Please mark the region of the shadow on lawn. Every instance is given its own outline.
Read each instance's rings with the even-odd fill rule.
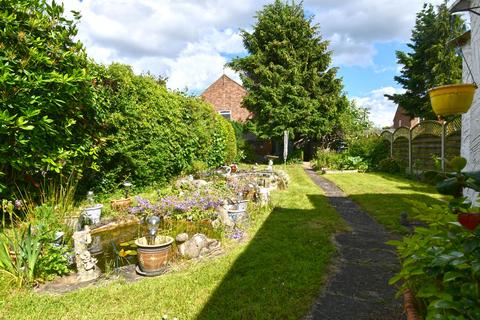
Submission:
[[[406,212],[409,220],[413,225],[416,221],[413,217],[418,215],[412,211],[413,204],[409,201],[415,201],[430,205],[443,203],[438,199],[434,198],[424,194],[412,193],[414,194],[362,194],[352,195],[349,197],[367,212],[369,212],[370,216],[380,223],[387,227],[389,230],[404,233],[411,231],[411,225],[409,229],[400,223],[402,212]]]
[[[334,249],[330,242],[330,237],[339,227],[340,219],[333,209],[328,205],[326,197],[318,195],[308,195],[309,199],[315,208],[310,210],[304,210],[278,207],[274,209],[243,253],[235,262],[196,319],[285,319],[300,318],[307,313],[316,296],[320,290],[328,261]]]
[[[397,187],[398,189],[426,193],[436,193],[435,185],[431,185],[421,181],[416,180],[412,180],[406,177],[398,176],[386,173],[374,172],[374,174],[384,179],[397,183],[404,184],[408,184],[408,186],[404,186],[402,185]]]

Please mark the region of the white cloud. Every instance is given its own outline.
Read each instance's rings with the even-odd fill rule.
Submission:
[[[239,27],[245,27],[253,21],[253,16],[258,4],[254,0],[228,3],[217,0],[190,1],[182,0],[153,1],[143,0],[132,1],[122,0],[85,0],[81,2],[77,0],[64,0],[66,11],[75,10],[80,11],[82,16],[79,26],[79,39],[85,44],[88,54],[98,62],[107,64],[116,61],[132,65],[136,72],[149,72],[169,77],[168,86],[173,89],[181,89],[188,88],[194,91],[200,91],[221,75],[227,60],[225,56],[240,55],[245,53],[239,31]],[[227,68],[225,72],[237,80],[239,76]]]
[[[375,56],[374,43],[396,41],[407,42],[410,37],[411,30],[414,25],[416,13],[421,10],[424,1],[412,0],[393,1],[389,0],[354,0],[346,1],[324,0],[306,0],[304,5],[315,14],[315,22],[320,23],[321,31],[331,43],[331,48],[335,51],[334,62],[340,65],[349,65],[371,66],[374,54]],[[435,4],[441,4],[443,0],[426,1]]]
[[[393,119],[397,106],[396,104],[386,98],[384,95],[387,94],[391,95],[397,93],[403,93],[405,90],[391,87],[384,87],[371,91],[368,95],[360,97],[353,97],[357,104],[357,106],[368,108],[370,112],[369,118],[373,122],[376,127],[380,127],[391,126],[393,123]]]
[[[99,62],[106,63],[117,61],[133,65],[136,71],[149,71],[153,73],[165,75],[169,78],[168,85],[173,88],[183,89],[187,87],[193,90],[202,90],[214,79],[220,75],[227,57],[241,55],[244,51],[239,30],[249,28],[254,24],[256,12],[272,1],[262,0],[228,1],[214,0],[164,0],[160,1],[142,0],[64,0],[67,11],[74,9],[81,12],[82,19],[79,25],[79,38],[85,45],[90,56]],[[315,22],[320,23],[321,31],[325,38],[330,40],[335,65],[344,66],[356,65],[373,67],[373,58],[376,53],[374,44],[380,42],[407,41],[415,20],[415,14],[421,9],[422,3],[417,0],[392,1],[388,0],[354,0],[348,1],[326,0],[305,0],[304,6],[308,14],[315,14]],[[437,4],[443,0],[431,0]]]

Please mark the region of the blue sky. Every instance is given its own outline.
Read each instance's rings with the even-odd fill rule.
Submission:
[[[172,89],[188,90],[193,93],[200,93],[224,72],[239,81],[238,75],[224,66],[232,57],[246,55],[239,29],[250,30],[255,21],[254,15],[265,5],[274,1],[258,0],[231,1],[227,0],[164,0],[160,1],[140,0],[64,0],[66,11],[74,10],[81,11],[82,19],[78,25],[79,31],[78,38],[84,43],[89,55],[100,63],[120,62],[132,65],[136,72],[149,72],[168,77],[167,86]],[[370,110],[370,118],[376,126],[381,127],[391,124],[396,107],[383,96],[403,91],[393,79],[398,72],[395,55],[396,50],[406,50],[417,11],[421,10],[423,2],[418,0],[393,1],[389,0],[303,0],[305,13],[319,24],[323,38],[329,40],[333,56],[333,65],[339,68],[339,74],[343,79],[349,98],[356,100],[357,104]],[[435,5],[443,0],[428,0]]]
[[[339,66],[339,75],[343,78],[345,89],[350,96],[362,96],[366,95],[373,90],[382,87],[397,87],[398,85],[394,80],[394,76],[399,74],[398,71],[399,66],[397,66],[395,52],[398,51],[408,51],[408,48],[406,44],[397,42],[391,42],[387,43],[376,43],[374,46],[376,52],[373,58],[373,65],[367,66]]]

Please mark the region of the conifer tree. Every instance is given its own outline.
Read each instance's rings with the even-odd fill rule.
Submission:
[[[257,13],[252,33],[242,30],[243,43],[249,54],[244,57],[234,59],[229,65],[239,73],[248,93],[244,99],[244,105],[254,113],[253,123],[256,133],[263,137],[275,138],[281,136],[284,130],[288,130],[290,134],[298,144],[311,140],[316,140],[332,131],[339,113],[348,105],[348,101],[342,92],[343,84],[336,74],[337,70],[331,67],[331,53],[328,49],[328,42],[322,39],[318,25],[312,23],[313,17],[306,17],[301,4],[287,3],[278,0],[271,4],[267,5]]]
[[[449,42],[465,31],[463,20],[456,16],[451,16],[445,3],[436,8],[430,4],[424,4],[423,9],[417,14],[415,27],[412,31],[411,43],[407,44],[411,52],[396,51],[398,64],[403,66],[399,76],[393,78],[406,90],[403,94],[385,95],[391,100],[404,108],[410,117],[422,117],[428,119],[435,119],[436,117],[432,110],[427,90],[440,85],[458,83],[461,79],[462,74],[461,65],[461,57],[455,54],[455,47]]]

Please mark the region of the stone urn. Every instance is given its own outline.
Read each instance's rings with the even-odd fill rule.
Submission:
[[[83,212],[84,216],[90,220],[92,224],[96,224],[100,222],[102,207],[103,209],[103,204],[95,204],[95,205],[84,208]]]
[[[142,275],[149,276],[155,276],[163,273],[168,262],[170,255],[172,244],[174,240],[172,237],[166,236],[156,236],[152,239],[148,239],[151,237],[143,237],[135,240],[135,244],[137,247],[137,251],[138,265],[137,272]]]
[[[242,222],[246,220],[247,218],[247,214],[246,209],[247,211],[248,200],[242,200],[233,205],[229,206],[228,211],[228,215],[231,220],[235,223]]]

